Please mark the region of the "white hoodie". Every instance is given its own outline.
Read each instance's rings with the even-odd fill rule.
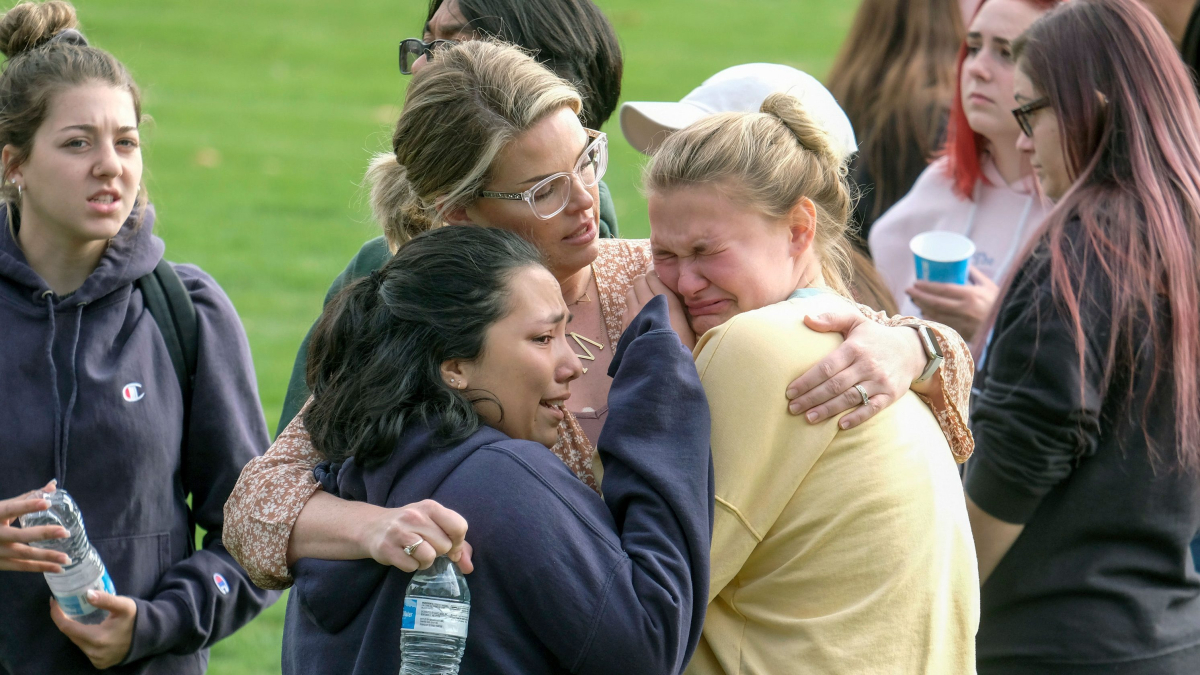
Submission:
[[[975,244],[977,249],[971,263],[1000,286],[1026,244],[1039,228],[1052,204],[1037,193],[1035,179],[1031,176],[1010,185],[1006,184],[988,155],[981,157],[981,170],[988,181],[977,181],[973,201],[964,199],[953,191],[945,157],[935,161],[921,173],[910,192],[877,220],[871,230],[868,243],[876,266],[898,303],[901,315],[922,316],[906,292],[916,280],[914,259],[909,247],[910,240],[918,234],[929,231],[949,231],[967,235]]]

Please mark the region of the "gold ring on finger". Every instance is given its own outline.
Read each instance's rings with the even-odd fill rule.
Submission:
[[[416,549],[426,541],[420,536],[416,542],[403,548],[405,554],[411,557]]]

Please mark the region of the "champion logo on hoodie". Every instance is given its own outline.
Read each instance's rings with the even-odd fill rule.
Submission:
[[[135,382],[125,385],[122,391],[122,395],[125,401],[130,402],[137,402],[144,398],[144,386],[140,383]]]

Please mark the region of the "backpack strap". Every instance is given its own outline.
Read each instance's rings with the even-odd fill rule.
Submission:
[[[165,342],[179,382],[185,406],[185,417],[190,410],[190,401],[196,370],[199,336],[196,310],[187,291],[178,275],[165,259],[161,259],[153,272],[140,278],[137,283],[142,291],[147,308],[158,326]]]
[[[136,284],[141,289],[146,307],[155,321],[165,342],[179,383],[183,401],[183,428],[181,448],[181,457],[186,461],[192,394],[196,371],[199,339],[196,309],[182,281],[171,265],[164,259],[160,259],[154,271],[138,279]],[[188,507],[189,530],[194,534],[189,540],[189,551],[194,552],[195,546],[194,532],[196,527],[193,511]]]

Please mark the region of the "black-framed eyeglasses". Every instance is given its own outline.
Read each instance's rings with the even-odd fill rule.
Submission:
[[[571,175],[578,177],[583,186],[589,188],[595,186],[603,177],[606,171],[608,159],[607,137],[605,133],[589,129],[584,129],[591,140],[585,148],[572,171],[556,173],[546,177],[527,190],[521,193],[513,193],[489,191],[480,191],[479,197],[514,201],[523,200],[528,204],[536,217],[541,220],[548,220],[564,210],[568,203],[571,192]]]
[[[423,56],[431,57],[434,52],[443,46],[457,44],[452,40],[437,40],[427,43],[417,38],[410,38],[402,41],[399,46],[399,69],[402,75],[411,75],[413,71],[413,64]]]
[[[1032,128],[1030,119],[1034,113],[1045,108],[1050,107],[1050,101],[1048,97],[1043,97],[1021,106],[1011,111],[1023,133],[1028,137],[1032,137]]]

